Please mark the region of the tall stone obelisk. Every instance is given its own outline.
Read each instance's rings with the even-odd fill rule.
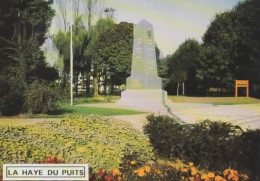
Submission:
[[[157,68],[154,37],[153,27],[150,23],[145,20],[143,20],[134,25],[134,38],[132,59],[131,76],[127,78],[126,85],[126,90],[121,93],[121,99],[117,103],[126,105],[141,106],[143,107],[148,106],[155,106],[159,107],[163,105],[167,99],[167,92],[162,89],[162,81],[160,77],[158,77]]]

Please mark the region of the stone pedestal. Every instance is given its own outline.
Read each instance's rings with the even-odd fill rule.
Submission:
[[[167,92],[161,89],[127,89],[121,93],[121,99],[116,103],[131,105],[137,105],[152,106],[161,104],[166,103],[167,97]]]

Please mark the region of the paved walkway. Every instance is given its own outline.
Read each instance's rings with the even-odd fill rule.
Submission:
[[[167,102],[166,106],[135,106],[135,107],[119,105],[115,103],[99,104],[91,104],[79,105],[82,106],[105,107],[116,108],[126,108],[146,111],[147,112],[152,112],[158,114],[166,114],[174,117],[185,123],[193,123],[207,119],[214,121],[224,121],[229,122],[240,125],[242,128],[246,129],[248,128],[253,129],[260,128],[260,104],[254,104],[232,105],[216,105],[208,104],[186,103],[179,103]],[[133,115],[113,116],[109,116],[118,119],[125,120],[129,122],[134,124],[137,129],[142,130],[142,125],[145,124],[145,118],[147,114],[142,114],[138,115]]]

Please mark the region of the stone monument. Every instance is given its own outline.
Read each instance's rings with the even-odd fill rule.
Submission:
[[[162,105],[164,105],[167,100],[167,92],[162,89],[162,81],[160,77],[158,77],[157,68],[154,37],[153,27],[150,23],[145,20],[141,20],[138,24],[134,25],[134,38],[132,59],[131,76],[127,78],[126,85],[126,90],[121,93],[121,99],[116,103],[120,104],[129,105],[133,106],[137,108],[141,106],[144,107],[166,107]]]

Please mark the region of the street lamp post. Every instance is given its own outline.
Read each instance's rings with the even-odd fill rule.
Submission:
[[[72,0],[71,1],[71,10],[70,25],[70,83],[71,83],[70,87],[70,91],[71,95],[70,94],[71,100],[71,106],[73,106],[73,54],[72,39],[72,17],[73,19],[72,10]]]

